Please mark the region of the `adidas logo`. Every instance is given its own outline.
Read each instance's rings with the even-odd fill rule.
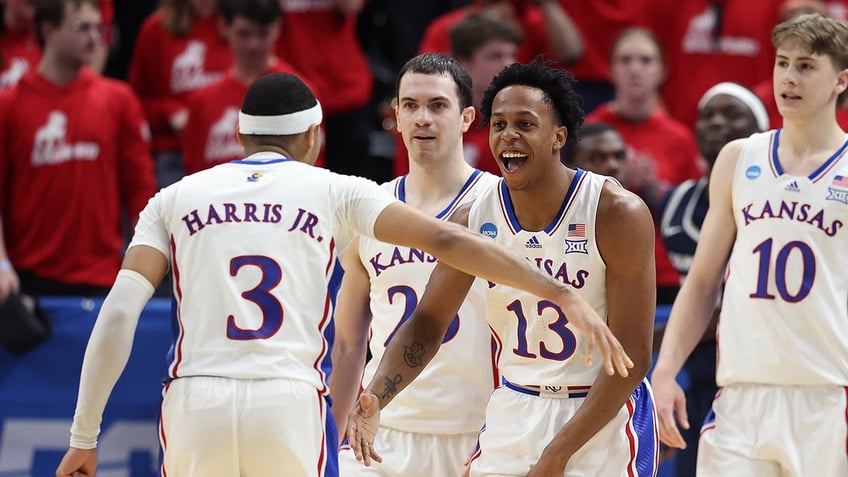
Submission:
[[[797,181],[793,181],[785,187],[786,192],[787,191],[794,192],[800,192],[800,189],[797,183]]]
[[[542,248],[542,246],[539,242],[536,236],[532,236],[525,244],[526,249],[527,248]]]

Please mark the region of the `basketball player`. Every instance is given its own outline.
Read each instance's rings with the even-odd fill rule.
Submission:
[[[109,395],[126,362],[140,312],[169,268],[174,270],[175,335],[163,398],[160,432],[163,455],[163,475],[194,476],[333,476],[337,474],[337,434],[328,409],[326,378],[329,368],[333,312],[331,282],[338,253],[356,233],[421,249],[456,267],[506,285],[525,287],[562,305],[595,340],[593,344],[603,352],[594,363],[627,376],[629,358],[602,319],[575,292],[538,272],[523,259],[458,226],[435,220],[399,202],[371,181],[343,176],[312,166],[319,153],[322,110],[311,91],[294,75],[280,73],[265,76],[252,83],[242,104],[238,126],[246,157],[190,176],[158,192],[143,211],[119,274],[101,309],[86,351],[69,450],[57,470],[57,475],[92,475],[96,466],[96,445],[101,417]]]
[[[681,426],[687,428],[684,396],[674,378],[709,324],[722,281],[726,277],[718,332],[720,353],[717,368],[718,391],[701,431],[696,468],[699,476],[753,475],[766,477],[835,476],[848,474],[846,409],[848,405],[848,257],[846,253],[848,214],[848,139],[835,120],[836,98],[848,88],[848,24],[816,14],[797,17],[775,26],[771,37],[777,53],[773,73],[775,96],[784,127],[728,143],[718,155],[709,181],[709,204],[691,268],[674,305],[652,379],[655,384],[662,442],[674,447],[686,446],[674,419],[675,411]]]
[[[644,378],[650,365],[655,302],[655,285],[652,216],[643,201],[607,177],[568,168],[560,162],[560,153],[569,133],[576,133],[583,119],[571,74],[535,61],[529,65],[513,64],[502,71],[493,81],[483,99],[482,113],[490,122],[490,147],[499,161],[504,180],[483,192],[472,205],[456,211],[454,218],[495,241],[523,254],[528,261],[584,297],[607,322],[636,363],[629,377],[611,376],[582,360],[585,336],[571,326],[570,312],[537,295],[495,283],[486,286],[486,317],[499,345],[498,365],[504,384],[493,392],[487,407],[485,427],[479,438],[480,449],[471,462],[470,476],[654,475],[657,456],[656,427],[649,387]],[[368,464],[379,457],[371,445],[381,406],[385,407],[421,370],[438,349],[456,311],[472,283],[473,277],[439,264],[434,271],[417,309],[393,337],[375,374],[349,420],[348,435],[358,457]]]
[[[477,280],[443,339],[444,344],[426,370],[412,386],[413,391],[402,394],[384,410],[375,448],[382,454],[383,462],[367,469],[357,462],[351,449],[344,445],[340,453],[340,470],[344,476],[459,476],[475,446],[478,433],[483,423],[486,403],[497,382],[492,355],[492,338],[483,316],[483,282]],[[463,158],[463,135],[475,120],[470,75],[456,60],[444,55],[429,53],[412,58],[401,70],[396,81],[395,110],[398,127],[409,152],[409,173],[384,185],[398,199],[433,217],[445,220],[457,209],[497,182],[497,176],[472,168]],[[370,380],[395,330],[416,306],[436,262],[429,254],[363,237],[345,253],[342,264],[345,270],[335,313],[336,335],[333,358],[335,369],[330,378],[336,421],[343,424],[360,388],[367,343],[373,358],[365,369],[364,380]]]

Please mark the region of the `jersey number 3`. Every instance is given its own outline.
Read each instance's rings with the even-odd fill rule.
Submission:
[[[255,329],[244,329],[235,324],[235,316],[229,315],[227,319],[227,338],[235,340],[243,340],[266,339],[274,335],[282,325],[284,313],[282,305],[277,298],[269,292],[279,285],[282,279],[282,269],[277,262],[266,256],[240,256],[232,259],[230,263],[230,276],[236,276],[241,268],[248,266],[256,266],[262,273],[260,282],[253,288],[240,294],[244,299],[254,303],[258,306],[262,314],[262,321],[259,327]]]

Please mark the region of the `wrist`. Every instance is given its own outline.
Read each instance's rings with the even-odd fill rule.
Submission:
[[[0,261],[0,273],[12,271],[14,268],[11,263],[9,259],[3,259],[1,260]]]

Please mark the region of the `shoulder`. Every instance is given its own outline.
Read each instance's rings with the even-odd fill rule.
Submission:
[[[626,240],[632,238],[633,234],[650,230],[653,234],[653,219],[649,208],[639,196],[620,185],[616,180],[606,180],[602,188],[598,205],[596,224],[596,229],[601,233],[619,240]]]
[[[165,31],[164,24],[164,11],[160,8],[149,15],[142,23],[139,32],[139,36],[144,35],[157,34]]]

